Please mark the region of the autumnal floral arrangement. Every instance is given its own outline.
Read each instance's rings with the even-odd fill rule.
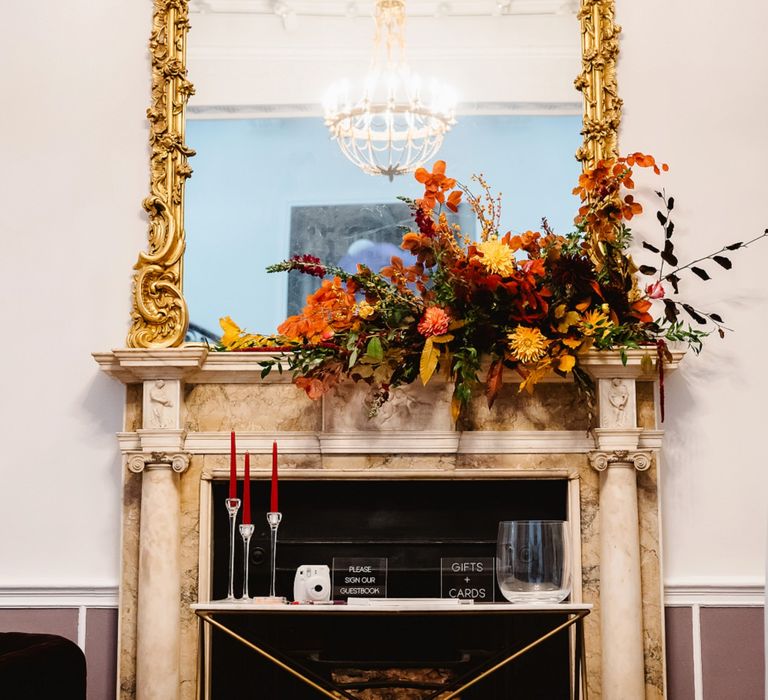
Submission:
[[[454,383],[452,410],[455,421],[477,385],[482,384],[490,407],[501,388],[505,367],[518,372],[520,390],[533,391],[537,382],[550,373],[572,377],[592,404],[592,383],[578,360],[590,348],[606,350],[649,347],[648,362],[655,356],[660,370],[668,353],[666,341],[682,342],[698,353],[703,337],[715,330],[722,336],[725,329],[722,318],[675,299],[683,272],[710,279],[701,262],[708,259],[726,270],[732,266],[726,254],[768,235],[768,231],[751,241],[734,243],[685,265],[679,263],[674,251],[673,198],[657,191],[664,208],[656,214],[664,232],[661,246],[643,242],[642,247],[659,257],[659,264],[636,266],[628,252],[632,238],[627,222],[643,211],[632,195],[634,168],[668,170],[650,155],[638,153],[601,162],[580,176],[575,192],[581,201],[573,232],[558,236],[543,219],[542,230],[515,235],[499,232],[501,202],[481,176],[474,178],[482,194],[478,195],[446,174],[446,164],[439,160],[430,172],[421,167],[414,176],[424,187],[424,195],[417,200],[402,199],[412,208],[414,224],[403,236],[401,245],[416,261],[407,265],[398,256],[378,272],[361,265],[353,275],[310,255],[299,255],[268,268],[268,272],[293,271],[323,278],[319,290],[308,296],[304,310],[281,324],[275,336],[246,334],[228,317],[222,319],[221,349],[279,352],[294,374],[295,382],[314,400],[345,378],[370,384],[369,409],[373,416],[394,388],[418,379],[425,384],[440,370]],[[449,221],[445,210],[457,211],[458,206],[470,206],[480,226],[479,240],[468,236]],[[263,376],[277,366],[282,371],[280,356],[263,361]],[[639,273],[651,278],[641,285]]]

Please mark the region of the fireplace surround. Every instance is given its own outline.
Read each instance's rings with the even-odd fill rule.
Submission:
[[[571,383],[556,380],[540,384],[533,395],[519,394],[512,375],[491,412],[477,395],[456,429],[450,422],[450,386],[433,380],[428,387],[408,387],[372,422],[363,415],[361,387],[346,384],[320,402],[312,402],[290,383],[290,376],[273,372],[265,381],[260,379],[259,355],[251,353],[212,353],[205,347],[190,346],[176,349],[129,349],[94,354],[103,371],[126,384],[125,427],[118,437],[126,467],[123,496],[122,576],[120,598],[119,683],[121,698],[196,698],[200,682],[201,629],[189,605],[209,599],[215,577],[211,564],[214,484],[228,477],[229,430],[237,430],[239,451],[250,450],[254,479],[267,478],[272,440],[280,441],[282,479],[290,481],[417,481],[427,483],[491,480],[561,480],[566,485],[568,517],[574,532],[574,601],[595,604],[586,621],[587,681],[591,698],[660,698],[664,696],[664,655],[659,536],[658,455],[663,433],[658,427],[656,379],[640,368],[644,350],[628,351],[625,364],[618,353],[591,353],[581,361],[597,383],[599,426],[588,433],[588,414]],[[611,393],[620,390],[628,400],[611,403]],[[665,370],[677,367],[679,353]]]
[[[333,566],[335,557],[387,558],[387,595],[391,598],[439,598],[441,594],[440,557],[493,558],[498,521],[511,518],[565,519],[569,505],[566,479],[400,480],[339,480],[317,479],[283,481],[280,487],[281,521],[276,591],[291,598],[296,567],[308,562]],[[506,641],[516,638],[522,647],[553,627],[552,616],[457,616],[426,619],[411,614],[349,617],[344,615],[289,615],[226,615],[225,623],[249,640],[271,640],[271,653],[285,653],[299,665],[326,679],[353,678],[366,697],[409,698],[423,696],[407,682],[428,684],[467,676],[475,666],[495,658]],[[258,687],[263,698],[317,699],[318,693],[216,629],[211,631],[210,657],[204,665],[203,686],[212,698],[231,698]],[[511,697],[513,687],[521,697],[567,697],[570,680],[568,634],[563,634],[461,697],[493,700]],[[229,483],[219,480],[212,482],[211,598],[224,599],[228,587],[229,522],[223,506]],[[251,542],[250,595],[265,595],[269,588],[269,530],[264,516],[269,488],[267,480],[251,484],[251,501],[258,505],[255,534]],[[242,592],[242,550],[236,549],[234,594]],[[388,677],[396,686],[381,688]],[[506,602],[497,589],[495,601]]]

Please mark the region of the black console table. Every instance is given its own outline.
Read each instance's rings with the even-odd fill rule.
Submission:
[[[323,670],[323,665],[334,664],[338,666],[361,665],[359,655],[355,661],[323,659],[320,651],[296,653],[296,642],[314,638],[318,623],[329,624],[340,635],[352,629],[369,630],[382,623],[395,628],[403,640],[419,646],[419,635],[437,628],[447,630],[456,625],[478,622],[500,625],[517,620],[522,616],[534,616],[539,624],[535,638],[522,641],[508,638],[497,643],[493,653],[476,658],[466,652],[461,655],[460,673],[448,683],[431,690],[424,683],[424,699],[451,700],[550,639],[572,628],[570,698],[587,698],[586,675],[583,654],[583,620],[593,606],[582,604],[517,604],[499,603],[450,605],[442,602],[425,600],[353,605],[342,604],[326,605],[261,605],[245,602],[216,601],[192,605],[193,609],[207,627],[219,630],[316,691],[317,695],[340,700],[356,700],[353,684],[339,682]],[[381,648],[372,649],[376,664],[402,665],[397,655],[399,645],[390,645],[383,653]],[[364,651],[366,635],[360,635],[355,650]],[[237,620],[253,622],[244,630],[238,630]],[[443,665],[435,659],[434,665]]]

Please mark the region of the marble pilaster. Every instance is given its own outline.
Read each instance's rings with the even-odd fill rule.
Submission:
[[[143,381],[142,428],[136,430],[140,451],[128,456],[127,467],[130,472],[141,475],[141,495],[139,527],[138,576],[136,584],[135,671],[135,700],[177,700],[179,696],[179,681],[181,569],[180,510],[179,475],[189,467],[189,456],[181,451],[186,431],[180,430],[181,382],[177,379],[152,378]]]
[[[602,695],[605,700],[642,700],[645,696],[645,676],[643,626],[643,609],[640,562],[640,542],[636,470],[646,469],[651,465],[650,453],[617,450],[612,452],[594,452],[590,454],[590,462],[600,473],[600,587],[602,655]]]
[[[597,451],[589,452],[590,463],[599,472],[600,564],[600,591],[602,664],[601,685],[602,697],[606,700],[643,700],[646,696],[643,611],[637,481],[636,472],[648,469],[652,461],[650,452],[637,450],[643,428],[638,428],[637,369],[630,368],[619,371],[598,372],[597,389],[600,428],[595,429]]]
[[[188,458],[177,455],[168,460],[156,455],[142,465],[142,476],[136,638],[136,700],[173,700],[179,696],[179,652],[180,630],[179,607],[181,585],[179,501],[178,473],[187,467]],[[135,471],[139,460],[133,458],[131,468]]]

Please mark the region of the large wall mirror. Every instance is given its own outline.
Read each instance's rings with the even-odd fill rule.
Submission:
[[[352,269],[359,261],[377,269],[394,255],[407,256],[396,247],[410,216],[398,196],[419,197],[421,188],[411,175],[369,175],[346,157],[324,123],[324,103],[330,87],[347,78],[352,102],[360,92],[373,57],[386,50],[374,0],[156,0],[151,50],[153,58],[152,155],[152,194],[144,203],[151,220],[149,248],[137,262],[133,324],[127,343],[135,347],[170,346],[220,333],[219,318],[228,314],[250,332],[271,333],[287,315],[300,310],[313,279],[266,273],[265,267],[295,254],[308,253]],[[570,230],[577,206],[571,192],[583,164],[614,150],[619,108],[613,69],[617,49],[611,2],[601,0],[453,0],[407,0],[401,41],[394,50],[423,81],[439,80],[456,100],[455,122],[427,166],[445,159],[451,176],[477,191],[472,174],[482,174],[503,199],[501,228],[516,233],[540,229],[543,216],[558,233]],[[472,232],[473,218],[460,210],[456,216],[465,232]]]

